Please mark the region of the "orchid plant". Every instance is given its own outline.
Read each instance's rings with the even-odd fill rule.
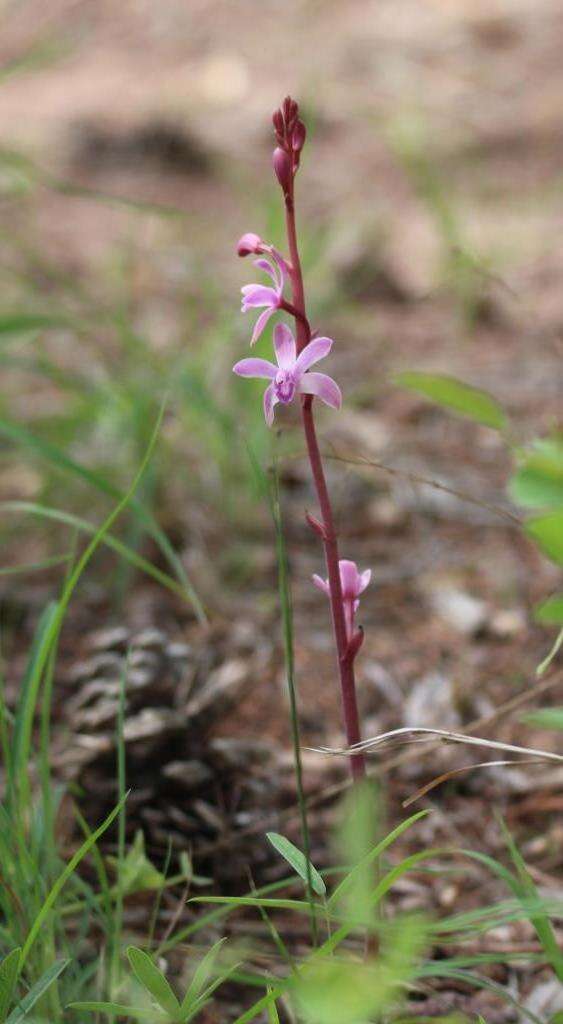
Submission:
[[[245,233],[237,243],[238,256],[256,255],[254,265],[271,279],[271,285],[253,283],[242,287],[242,312],[261,308],[249,344],[254,345],[275,313],[284,312],[294,318],[295,335],[285,323],[277,323],[273,332],[273,344],[276,362],[250,357],[237,362],[233,369],[238,376],[260,378],[269,382],[264,393],[264,413],[268,427],[273,425],[276,404],[286,405],[297,399],[300,403],[303,429],[320,511],[320,518],[307,513],[307,521],[323,542],[327,575],[326,581],[315,575],[312,580],[330,599],[347,744],[351,747],[361,741],[355,681],[355,661],[363,640],[363,630],[354,623],[360,596],[370,582],[370,569],[360,573],[355,562],[340,558],[333,514],[317,437],[314,415],[314,398],[338,411],[342,403],[341,390],[332,377],[310,369],[330,353],[334,342],[330,338],[313,334],[307,315],[295,215],[295,181],[306,136],[305,126],[299,116],[298,103],[288,96],[273,115],[276,144],[273,154],[274,171],[283,193],[289,257],[285,257],[272,245],[253,232]],[[349,759],[354,780],[365,777],[365,761],[362,753],[356,753]],[[286,289],[290,290],[291,298],[286,297]]]

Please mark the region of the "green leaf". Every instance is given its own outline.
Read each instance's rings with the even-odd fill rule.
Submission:
[[[536,541],[540,548],[548,557],[559,565],[563,565],[563,510],[529,520],[525,527],[525,532]]]
[[[166,885],[166,877],[158,871],[146,856],[144,837],[142,831],[137,830],[134,840],[121,865],[121,872],[118,882],[123,895],[141,891],[159,889]],[[109,855],[107,859],[109,864],[116,869],[119,869],[119,859]]]
[[[183,1018],[188,1012],[203,990],[213,970],[216,958],[219,951],[226,939],[222,938],[215,943],[208,951],[197,966],[188,989],[180,1006],[180,1014]]]
[[[15,987],[19,972],[21,948],[19,947],[10,952],[0,963],[0,1021],[4,1021],[6,1017],[11,1004]]]
[[[520,453],[520,466],[509,483],[509,493],[515,502],[525,507],[553,507],[563,506],[563,438],[537,439],[530,450]]]
[[[266,837],[274,848],[290,865],[307,885],[308,880],[308,875],[310,871],[311,884],[313,889],[318,895],[322,896],[326,894],[326,886],[320,874],[309,860],[309,871],[307,868],[307,859],[302,851],[297,848],[291,841],[282,835],[274,832],[267,832]]]
[[[61,959],[53,963],[43,974],[6,1020],[6,1024],[18,1024],[25,1019],[28,1013],[33,1007],[43,996],[50,986],[62,973],[70,963],[70,959]]]
[[[563,730],[563,707],[556,707],[552,708],[546,708],[535,711],[528,714],[523,717],[523,721],[531,725],[541,728]]]
[[[426,927],[423,921],[417,918],[403,916],[385,930],[385,947],[376,962],[360,963],[354,960],[312,957],[300,969],[290,985],[306,1024],[356,1024],[379,1017],[412,976],[415,960],[420,953],[426,937]]]
[[[128,960],[135,975],[138,980],[164,1011],[174,1018],[180,1016],[180,1005],[168,981],[147,953],[137,947],[129,946],[126,952]]]
[[[539,623],[558,624],[563,624],[563,594],[555,594],[550,597],[537,606],[534,613],[535,618]]]
[[[508,424],[505,412],[488,393],[445,375],[436,375],[418,372],[403,372],[394,379],[398,385],[414,391],[435,402],[477,422],[495,429],[501,430]]]

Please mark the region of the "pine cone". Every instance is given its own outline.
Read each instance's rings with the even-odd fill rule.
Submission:
[[[117,802],[117,737],[121,689],[124,685],[124,731],[127,788],[131,789],[127,802],[127,831],[130,839],[139,828],[144,831],[148,853],[158,864],[166,855],[170,841],[177,850],[194,850],[251,824],[266,806],[275,806],[278,795],[278,773],[272,769],[275,753],[270,742],[214,736],[214,728],[250,688],[261,683],[271,661],[272,643],[237,622],[228,627],[219,627],[195,645],[171,641],[161,630],[147,629],[133,635],[122,627],[101,630],[86,637],[84,658],[73,665],[62,685],[68,696],[64,703],[66,743],[63,749],[60,731],[55,754],[55,770],[81,794],[89,824],[98,825]],[[240,873],[240,863],[223,855],[212,868],[224,880]]]

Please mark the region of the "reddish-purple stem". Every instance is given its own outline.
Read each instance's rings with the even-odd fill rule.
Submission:
[[[311,468],[322,518],[322,534],[330,593],[330,601],[340,680],[343,712],[347,741],[349,746],[359,742],[361,737],[355,682],[354,667],[355,653],[348,641],[340,576],[338,544],[331,505],[315,428],[312,396],[302,396],[302,419]],[[287,235],[291,261],[290,275],[295,314],[298,354],[310,342],[311,334],[306,312],[304,288],[297,239],[293,189],[285,197]],[[356,754],[349,758],[353,780],[358,780],[366,776],[364,754]]]

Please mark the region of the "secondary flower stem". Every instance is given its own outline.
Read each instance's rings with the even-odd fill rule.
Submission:
[[[333,514],[316,433],[311,395],[304,395],[302,401],[302,419],[312,473],[322,518],[322,534],[330,593],[331,612],[336,645],[344,721],[348,746],[353,745],[361,740],[354,671],[354,653],[347,636],[343,597],[339,566],[339,554]],[[309,343],[311,335],[306,313],[303,280],[298,248],[293,194],[285,197],[287,234],[291,261],[290,277],[292,288],[293,305],[298,315],[296,319],[297,351],[301,351]],[[355,754],[350,759],[351,774],[355,781],[365,777],[365,759],[363,754]]]

